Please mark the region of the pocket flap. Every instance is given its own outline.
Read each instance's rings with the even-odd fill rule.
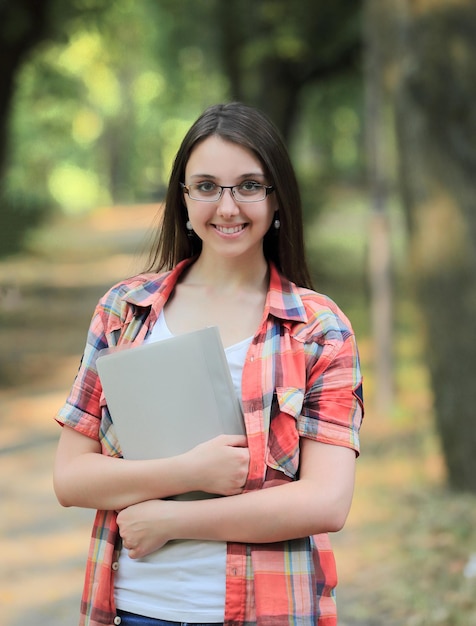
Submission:
[[[304,399],[304,390],[294,387],[277,387],[276,392],[276,403],[272,412],[271,420],[268,438],[268,448],[266,462],[268,466],[286,475],[291,479],[296,479],[299,463],[299,436],[297,428],[297,420],[301,412]]]
[[[303,390],[295,387],[276,387],[276,393],[279,405],[280,411],[284,412],[296,418],[301,412],[304,398],[304,394]]]

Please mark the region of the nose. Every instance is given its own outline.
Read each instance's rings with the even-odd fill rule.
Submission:
[[[239,212],[239,209],[236,202],[234,197],[230,188],[225,188],[221,197],[218,204],[217,211],[218,214],[225,217],[234,215]]]

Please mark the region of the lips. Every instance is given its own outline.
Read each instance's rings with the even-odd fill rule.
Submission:
[[[238,233],[244,230],[245,226],[244,224],[240,224],[240,225],[229,226],[219,225],[214,225],[215,228],[220,232],[227,235],[230,235]]]

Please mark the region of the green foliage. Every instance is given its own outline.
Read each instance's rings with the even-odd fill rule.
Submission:
[[[26,238],[30,231],[37,227],[48,213],[48,204],[40,197],[29,191],[17,192],[16,195],[3,195],[0,199],[0,258],[17,253],[22,249]]]
[[[336,180],[347,184],[358,185],[364,183],[365,173],[363,115],[363,86],[358,77],[344,77],[318,85],[311,84],[304,90],[301,99],[301,113],[295,127],[291,148],[294,160],[302,184],[304,216],[307,221],[311,220],[326,201],[327,190],[333,186]]]
[[[304,185],[309,188],[310,201],[306,203],[310,215],[315,214],[327,179],[331,176],[354,176],[360,165],[358,140],[360,123],[357,87],[341,73],[342,51],[357,46],[360,37],[359,4],[314,2],[190,0],[144,0],[139,3],[127,0],[110,3],[100,0],[75,0],[69,4],[50,0],[47,36],[18,72],[10,125],[10,146],[3,186],[8,197],[17,197],[28,189],[56,210],[72,214],[87,212],[96,206],[162,199],[172,161],[180,141],[192,121],[207,106],[218,101],[240,98],[261,107],[279,124],[285,134],[297,128],[297,135],[290,144]],[[329,84],[333,62],[343,86],[313,91],[313,83]]]
[[[74,212],[90,209],[102,203],[125,202],[158,196],[165,184],[172,156],[185,129],[203,106],[223,96],[223,82],[219,76],[208,75],[206,95],[203,89],[205,67],[201,50],[182,48],[175,86],[169,76],[169,58],[153,55],[163,32],[156,29],[148,3],[137,4],[122,0],[114,3],[98,25],[78,20],[64,42],[45,44],[23,68],[19,76],[11,126],[12,148],[7,171],[7,187],[13,190],[33,185],[52,198],[65,211]],[[168,16],[162,14],[160,22],[166,33]]]

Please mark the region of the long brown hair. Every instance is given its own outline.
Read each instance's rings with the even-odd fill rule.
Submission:
[[[280,229],[276,230],[272,224],[264,238],[263,247],[265,258],[275,263],[280,272],[290,280],[301,286],[313,288],[305,257],[301,202],[296,176],[283,140],[275,125],[259,110],[241,103],[234,102],[211,106],[199,117],[186,134],[176,156],[170,178],[161,225],[158,231],[150,254],[148,271],[159,271],[171,269],[180,261],[197,255],[201,252],[202,242],[197,236],[189,237],[186,230],[187,212],[180,183],[184,181],[186,164],[196,144],[210,136],[215,135],[251,150],[261,160],[270,184],[274,186],[279,208]]]

